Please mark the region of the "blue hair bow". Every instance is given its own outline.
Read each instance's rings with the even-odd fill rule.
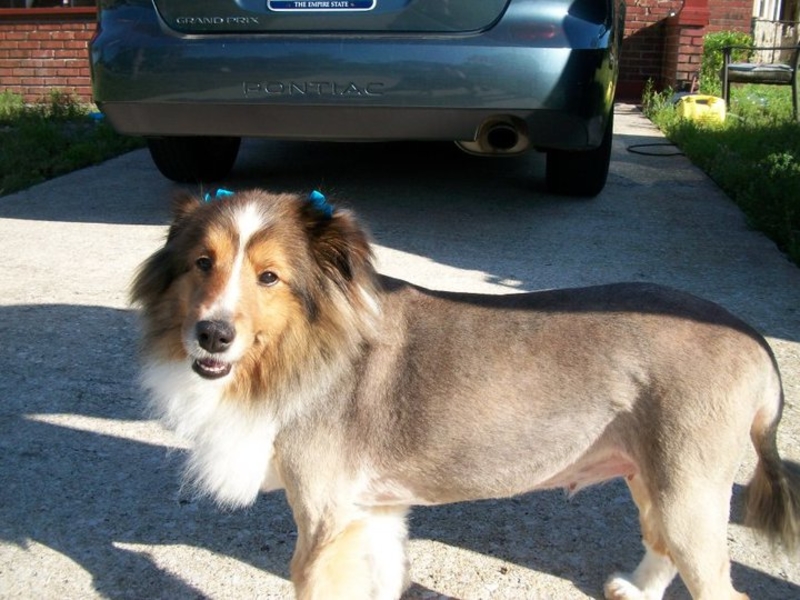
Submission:
[[[308,199],[315,209],[323,213],[326,218],[330,218],[333,216],[334,208],[327,200],[325,196],[321,192],[314,190],[309,194]]]
[[[210,202],[216,200],[222,200],[229,197],[233,196],[235,192],[221,188],[216,190],[213,197],[209,191],[204,195],[203,200],[206,202]]]

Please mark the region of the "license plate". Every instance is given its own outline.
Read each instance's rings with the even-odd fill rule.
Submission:
[[[270,10],[277,11],[291,11],[295,12],[318,11],[333,11],[340,12],[353,11],[368,11],[373,9],[376,4],[376,0],[268,0],[267,5]]]

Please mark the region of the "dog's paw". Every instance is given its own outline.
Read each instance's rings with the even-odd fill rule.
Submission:
[[[613,573],[606,582],[604,586],[604,595],[607,600],[649,600],[645,593],[641,590],[630,580],[630,576],[622,573]]]

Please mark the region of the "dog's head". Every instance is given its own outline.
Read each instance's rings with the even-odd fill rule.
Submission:
[[[145,328],[144,351],[151,359],[162,361],[184,361],[198,377],[208,380],[236,381],[255,392],[286,375],[291,366],[334,352],[363,333],[368,314],[375,311],[373,290],[374,274],[367,235],[350,212],[292,195],[273,195],[257,190],[238,193],[221,200],[204,201],[187,193],[175,197],[172,222],[165,245],[142,264],[133,284],[131,299],[142,307]]]

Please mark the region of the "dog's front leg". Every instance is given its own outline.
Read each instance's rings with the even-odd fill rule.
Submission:
[[[292,579],[298,600],[398,600],[409,584],[406,551],[407,529],[405,521],[406,509],[381,509],[361,510],[350,518],[327,518],[314,523],[295,516],[298,523],[298,540],[291,566]]]

